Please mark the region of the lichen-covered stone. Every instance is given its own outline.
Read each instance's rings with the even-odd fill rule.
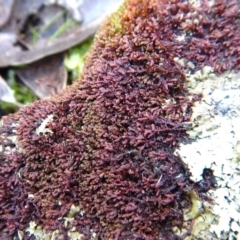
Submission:
[[[239,1],[216,0],[215,3],[206,1],[194,5],[192,1],[128,0],[117,14],[112,17],[101,27],[87,61],[81,80],[50,100],[38,101],[3,119],[0,128],[1,153],[0,160],[0,239],[41,239],[41,232],[44,239],[142,239],[146,240],[165,239],[182,239],[191,236],[191,230],[197,237],[194,222],[203,212],[206,216],[210,212],[195,208],[213,204],[211,192],[217,186],[213,171],[204,168],[201,178],[195,179],[191,172],[191,163],[186,164],[176,151],[182,143],[189,143],[199,134],[191,123],[193,108],[202,97],[201,92],[195,92],[189,89],[189,75],[195,75],[200,69],[207,76],[210,68],[218,75],[228,70],[239,70],[240,53],[239,48],[240,32]],[[213,239],[219,235],[204,226],[205,239]],[[232,228],[236,230],[236,221]],[[203,81],[195,77],[195,81]]]

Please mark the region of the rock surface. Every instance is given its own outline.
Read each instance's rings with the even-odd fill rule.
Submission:
[[[95,43],[88,58],[82,78],[75,84],[62,93],[49,100],[38,101],[22,109],[18,113],[2,119],[0,130],[0,239],[143,239],[147,240],[164,239],[239,239],[239,131],[237,127],[239,118],[239,81],[240,53],[239,49],[240,31],[239,1],[192,1],[128,0],[102,27],[95,38]]]

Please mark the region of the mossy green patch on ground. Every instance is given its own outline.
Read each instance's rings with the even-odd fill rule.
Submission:
[[[123,5],[120,6],[117,12],[113,13],[110,18],[110,23],[114,32],[117,33],[121,31],[122,29],[121,19],[123,16],[124,11],[125,7],[124,3]]]
[[[73,48],[69,50],[65,59],[64,63],[69,73],[69,81],[71,82],[76,79],[78,79],[81,74],[83,70],[85,59],[85,57],[91,46],[93,41],[93,38],[91,38],[87,40]]]
[[[124,15],[126,8],[127,3],[125,0],[124,3],[120,6],[116,12],[112,13],[99,30],[95,36],[95,42],[98,40],[110,41],[112,38],[114,36],[118,34],[123,34],[124,31],[123,30],[122,19]]]
[[[26,86],[25,85],[20,83],[16,81],[16,78],[14,70],[9,70],[8,75],[8,83],[11,88],[14,92],[14,95],[17,101],[23,104],[27,104],[32,102],[36,100],[37,100],[37,98],[35,94]]]
[[[19,106],[18,107],[18,103],[23,104],[27,104],[32,102],[38,99],[36,95],[26,86],[16,81],[16,77],[15,72],[14,70],[9,70],[7,74],[7,82],[9,86],[14,92],[14,96],[16,100],[16,104],[10,102],[0,101],[0,109],[1,109],[6,113],[12,113],[17,111]]]

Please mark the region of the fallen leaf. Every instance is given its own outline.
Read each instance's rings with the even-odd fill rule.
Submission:
[[[16,45],[21,47],[21,51],[13,51],[9,48],[2,52],[0,56],[0,67],[15,66],[23,65],[24,64],[28,64],[48,56],[67,50],[72,47],[80,43],[88,38],[93,35],[97,30],[102,21],[116,9],[124,0],[108,0],[104,1],[96,0],[86,0],[81,3],[80,9],[82,13],[82,21],[81,25],[79,25],[72,31],[66,35],[61,36],[54,39],[46,38],[42,38],[33,46],[27,42],[19,36],[16,42],[12,46],[12,48],[16,48]],[[15,10],[15,4],[14,6],[13,13],[15,14],[13,19],[6,28],[2,29],[2,32],[11,29],[11,32],[13,32],[15,27],[15,32],[20,32],[20,29],[23,29],[27,16],[21,16],[25,14],[31,14],[35,11],[39,11],[39,5],[44,4],[44,0],[38,1],[33,1],[27,0],[25,5],[29,6],[30,11],[19,5],[21,1],[17,1],[16,7],[18,8],[18,11]],[[16,21],[17,17],[19,17],[19,22]]]
[[[15,1],[13,0],[0,0],[0,13],[1,11],[0,20],[0,28],[4,26],[8,21],[11,15],[11,14],[13,7]]]
[[[85,59],[85,57],[90,48],[93,39],[90,39],[82,43],[78,46],[74,47],[69,50],[67,55],[65,58],[64,63],[68,71],[69,70],[71,72],[72,76],[72,80],[78,79],[83,70]]]
[[[82,16],[80,8],[83,3],[83,0],[45,0],[45,5],[50,4],[55,4],[63,7],[67,10],[68,10],[71,15],[77,22],[81,22],[83,17]]]
[[[60,54],[54,55],[38,61],[28,65],[28,66],[16,70],[16,73],[23,83],[24,82],[39,98],[44,99],[48,98],[55,94],[60,92],[64,88],[66,87],[67,79],[67,72],[63,63],[64,58],[64,54]]]

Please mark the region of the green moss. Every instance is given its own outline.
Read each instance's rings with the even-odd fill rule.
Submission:
[[[8,83],[11,88],[14,92],[14,95],[17,101],[23,104],[27,104],[32,102],[36,100],[37,100],[37,98],[35,94],[27,87],[23,84],[20,83],[16,81],[15,72],[16,71],[10,70],[8,73]]]
[[[123,35],[124,31],[123,30],[123,23],[122,19],[126,10],[127,2],[125,1],[119,8],[115,13],[111,14],[111,15],[106,21],[104,25],[103,23],[99,30],[95,36],[95,41],[96,43],[98,39],[99,40],[107,41],[107,42],[112,39],[112,37],[118,34],[119,34]]]
[[[117,12],[113,13],[110,18],[110,25],[112,30],[115,34],[121,32],[122,28],[122,25],[121,20],[123,16],[125,8],[125,4],[124,4],[120,6]]]
[[[7,113],[13,113],[17,111],[18,109],[18,107],[12,103],[4,102],[5,101],[0,101],[0,110],[2,110],[4,114]]]
[[[16,100],[16,102],[15,104],[10,102],[0,101],[0,108],[5,114],[9,113],[13,113],[16,112],[21,104],[27,104],[37,100],[37,98],[35,94],[27,87],[23,84],[16,81],[15,71],[13,70],[9,70],[7,76],[8,81],[7,81],[9,86],[14,92],[14,96]]]
[[[92,44],[93,40],[93,38],[91,38],[87,40],[73,48],[69,50],[66,58],[65,59],[64,63],[69,73],[69,79],[71,83],[74,79],[78,79],[81,74],[82,73],[85,61],[85,57],[89,50]]]

